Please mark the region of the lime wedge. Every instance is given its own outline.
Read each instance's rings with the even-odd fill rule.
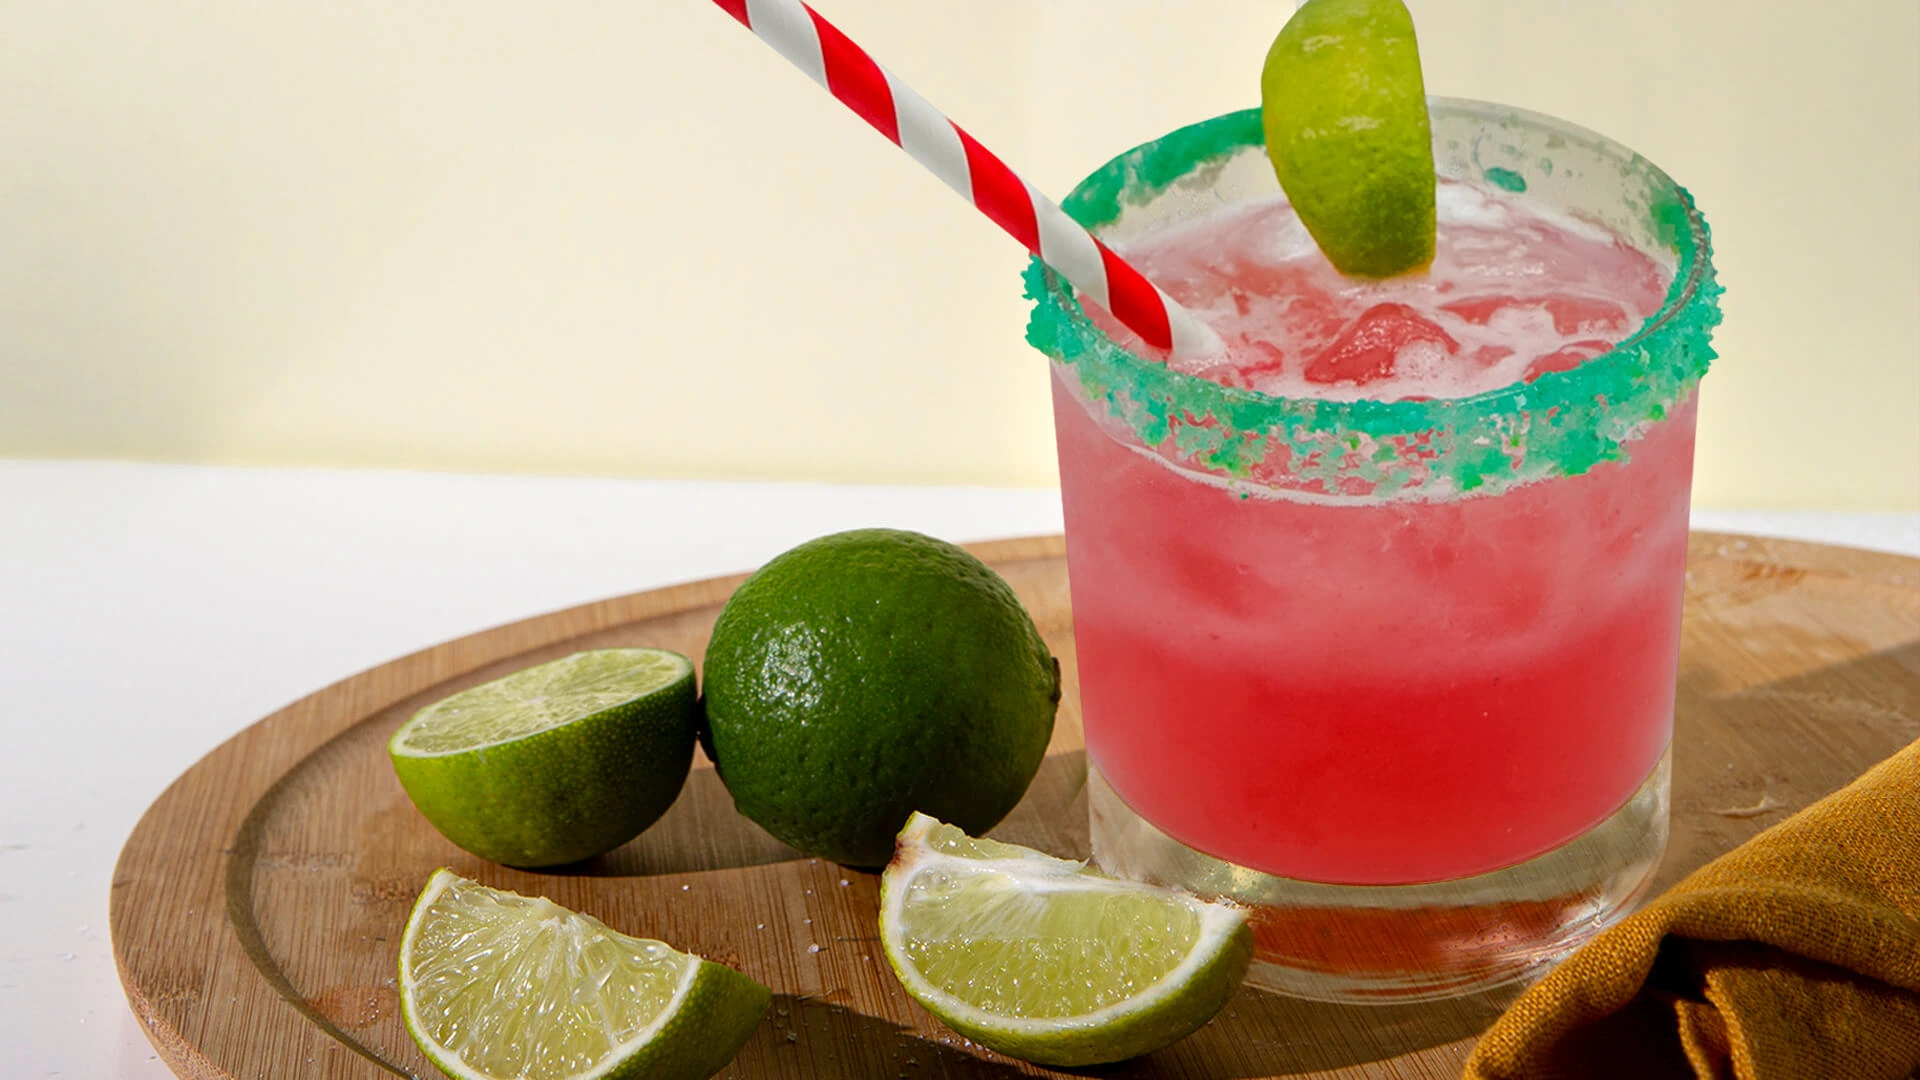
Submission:
[[[1380,279],[1426,267],[1434,256],[1436,179],[1423,78],[1412,19],[1401,0],[1308,0],[1283,27],[1269,51],[1262,74],[1263,123],[1268,151],[1282,187],[1305,225],[1329,260],[1345,274]]]
[[[484,858],[514,866],[551,866],[589,858],[621,845],[655,821],[674,801],[689,772],[698,724],[693,664],[684,656],[662,649],[626,648],[576,653],[461,692],[420,710],[390,738],[389,754],[401,784],[423,815],[453,843]]]
[[[704,1080],[729,1062],[756,1028],[770,1001],[769,989],[729,968],[674,950],[661,942],[627,936],[549,901],[484,887],[442,868],[430,879],[413,908],[400,948],[399,983],[403,1019],[415,1043],[445,1075],[461,1080]]]
[[[896,856],[882,876],[881,933],[888,960],[908,993],[954,1030],[1001,1053],[1045,1065],[1080,1066],[1124,1060],[1171,1044],[1207,1023],[1232,996],[1252,956],[1251,936],[1241,910],[1168,890],[1107,878],[1079,863],[1055,858],[1024,847],[969,837],[956,828],[916,813],[898,836]]]

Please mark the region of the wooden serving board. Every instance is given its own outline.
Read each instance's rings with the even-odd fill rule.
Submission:
[[[700,657],[718,610],[740,576],[621,597],[516,623],[418,652],[338,683],[262,720],[215,750],[175,782],[148,811],[122,850],[112,887],[111,936],[126,994],[164,1060],[181,1076],[196,1078],[365,1078],[438,1075],[411,1043],[398,1014],[395,973],[398,939],[412,900],[436,866],[592,913],[619,930],[654,937],[740,968],[776,991],[770,1015],[723,1076],[742,1078],[988,1078],[1066,1075],[1000,1057],[949,1032],[902,993],[883,960],[875,931],[877,878],[798,856],[737,815],[712,769],[701,760],[672,811],[650,831],[618,851],[560,874],[513,871],[466,854],[441,838],[408,803],[384,755],[390,733],[419,707],[457,690],[581,648],[652,644]],[[1920,736],[1920,560],[1803,544],[1696,533],[1692,538],[1674,756],[1674,837],[1655,888],[1661,888]],[[1418,1005],[1340,1007],[1244,990],[1210,1026],[1171,1049],[1094,1073],[1106,1077],[1456,1077],[1476,1032],[1505,1004],[1503,994]],[[1050,756],[1025,801],[993,835],[1077,858],[1087,851],[1084,767],[1063,546],[1058,537],[985,544],[972,549],[1011,581],[1069,675]]]

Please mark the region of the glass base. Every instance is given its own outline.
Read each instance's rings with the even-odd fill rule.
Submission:
[[[1670,750],[1624,806],[1586,833],[1547,853],[1506,869],[1462,879],[1406,886],[1338,886],[1286,879],[1224,862],[1167,836],[1126,806],[1089,759],[1088,783],[1093,859],[1109,874],[1176,887],[1249,906],[1257,953],[1246,980],[1250,985],[1293,996],[1339,1003],[1400,1003],[1457,996],[1539,978],[1555,962],[1628,912],[1648,888],[1668,838]]]

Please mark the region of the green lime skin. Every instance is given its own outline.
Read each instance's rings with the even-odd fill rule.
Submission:
[[[708,751],[740,812],[791,847],[856,868],[880,868],[892,857],[894,836],[915,809],[979,834],[1000,821],[1021,799],[1045,755],[1061,691],[1060,668],[1009,585],[980,561],[954,545],[913,532],[869,528],[821,537],[778,556],[738,587],[717,620],[705,659],[704,708]]]
[[[411,756],[389,750],[396,774],[413,803],[444,837],[468,852],[511,867],[538,868],[573,863],[611,851],[640,834],[671,807],[689,774],[700,719],[693,668],[687,661],[685,673],[668,686],[573,721],[511,740],[435,756]]]
[[[1425,268],[1434,258],[1436,230],[1436,178],[1424,84],[1412,18],[1401,0],[1308,0],[1283,27],[1269,52],[1262,74],[1263,123],[1268,152],[1283,190],[1328,260],[1351,277],[1384,278]]]
[[[729,967],[703,959],[692,988],[678,1012],[645,1048],[608,1074],[607,1080],[704,1080],[719,1073],[735,1058],[760,1025],[771,1003],[771,989]]]

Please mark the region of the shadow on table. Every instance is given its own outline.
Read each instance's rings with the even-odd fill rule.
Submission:
[[[1309,1075],[1387,1059],[1472,1037],[1498,1015],[1511,993],[1405,1006],[1336,1006],[1244,989],[1211,1024],[1172,1048],[1128,1062],[1071,1070],[1044,1070],[1002,1058],[980,1056],[983,1051],[955,1034],[945,1043],[841,1006],[812,998],[776,995],[767,1020],[733,1063],[734,1074],[756,1078],[823,1075],[921,1080],[1000,1080],[1039,1074],[1138,1080],[1189,1080]],[[1464,1042],[1457,1056],[1464,1061]]]
[[[1776,623],[1769,627],[1764,653],[1752,642],[1744,643],[1751,661],[1770,667],[1809,665],[1800,673],[1747,686],[1734,684],[1714,666],[1682,663],[1676,709],[1671,840],[1653,885],[1655,895],[1673,886],[1685,875],[1841,787],[1920,736],[1920,639],[1836,663],[1817,662],[1844,641],[1831,632]]]

